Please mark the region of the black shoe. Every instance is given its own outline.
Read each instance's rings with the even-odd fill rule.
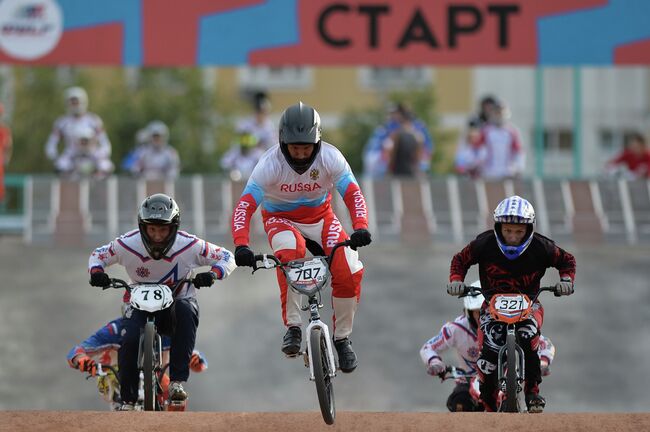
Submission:
[[[526,403],[529,413],[542,413],[545,407],[546,403],[545,398],[538,394],[531,393],[531,394],[526,395],[525,400],[526,398]]]
[[[293,356],[298,354],[300,351],[302,339],[302,331],[300,327],[292,326],[287,329],[288,330],[283,338],[282,351],[284,354]]]
[[[349,373],[353,371],[357,368],[358,364],[357,357],[351,346],[351,342],[349,338],[343,338],[345,339],[335,340],[334,345],[338,354],[339,367],[341,371],[345,373]]]

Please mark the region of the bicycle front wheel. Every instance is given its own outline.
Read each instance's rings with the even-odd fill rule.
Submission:
[[[516,336],[513,334],[508,334],[506,342],[507,369],[506,376],[506,395],[503,403],[504,407],[503,411],[508,412],[518,412],[517,393],[517,364],[518,366],[517,358],[518,354],[516,346]]]
[[[313,327],[309,336],[309,354],[312,362],[317,393],[322,416],[326,424],[330,425],[334,423],[336,413],[335,408],[333,384],[330,374],[332,372],[328,358],[327,342],[321,328]]]
[[[144,334],[142,347],[143,351],[143,365],[144,387],[144,411],[155,411],[156,386],[155,367],[154,363],[156,358],[154,351],[156,334],[155,326],[153,322],[147,322],[144,328]]]

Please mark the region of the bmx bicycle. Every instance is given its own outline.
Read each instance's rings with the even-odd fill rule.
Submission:
[[[185,411],[185,402],[172,401],[167,405],[163,397],[163,390],[160,380],[164,374],[165,368],[162,363],[162,340],[155,323],[155,313],[171,307],[174,301],[173,292],[184,283],[193,283],[192,279],[180,279],[173,288],[163,284],[144,283],[131,285],[120,279],[111,279],[111,283],[107,288],[126,289],[130,294],[129,306],[147,313],[146,322],[140,336],[137,366],[142,376],[143,398],[143,407],[145,411]]]
[[[322,416],[326,424],[330,425],[334,423],[336,414],[333,384],[333,380],[336,375],[337,366],[334,360],[333,345],[328,326],[320,319],[319,309],[323,307],[321,299],[321,291],[330,280],[331,276],[329,269],[336,250],[341,247],[350,246],[348,240],[335,244],[328,256],[314,256],[310,258],[303,258],[283,263],[272,254],[255,255],[255,262],[253,266],[253,273],[260,269],[271,269],[280,268],[285,275],[290,288],[303,295],[307,298],[307,304],[300,308],[304,311],[309,310],[310,314],[309,323],[306,330],[307,339],[306,350],[291,357],[302,355],[306,366],[310,371],[309,379],[315,382],[319,404]],[[262,262],[260,266],[256,265],[258,261]]]
[[[531,315],[533,307],[541,292],[546,291],[554,292],[557,297],[554,286],[541,287],[532,300],[524,293],[505,293],[492,295],[489,305],[489,312],[495,321],[506,323],[506,344],[499,349],[497,370],[498,374],[498,388],[501,394],[497,401],[497,412],[528,412],[523,393],[525,378],[525,357],[524,352],[519,343],[515,324],[527,319]],[[468,286],[460,297],[482,293],[480,288],[473,286]],[[532,413],[540,411],[529,411]]]

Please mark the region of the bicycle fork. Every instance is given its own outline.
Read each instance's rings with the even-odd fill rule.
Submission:
[[[334,359],[332,341],[330,335],[328,326],[323,322],[321,321],[318,309],[323,306],[315,299],[310,299],[308,307],[310,311],[310,321],[307,327],[306,332],[307,338],[310,338],[312,328],[319,328],[325,338],[327,353],[327,360],[329,364],[329,376],[332,378],[336,376],[336,365]],[[305,360],[305,366],[308,366],[310,371],[310,380],[313,381],[315,380],[313,363],[309,341],[306,345]]]
[[[518,371],[517,376],[517,388],[515,398],[522,392],[525,378],[525,358],[523,349],[518,345],[517,338],[516,329],[514,324],[507,324],[506,340],[509,338],[514,338],[516,353],[507,353],[507,343],[502,346],[499,350],[498,359],[498,376],[499,388],[503,394],[508,396],[506,390],[506,382],[507,360],[507,355],[515,355],[517,360],[517,367]]]

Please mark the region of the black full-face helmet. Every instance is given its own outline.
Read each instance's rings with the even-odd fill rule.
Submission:
[[[150,256],[155,260],[161,259],[171,248],[175,240],[178,229],[180,225],[180,212],[178,204],[170,197],[162,193],[149,196],[144,200],[140,206],[138,214],[138,223],[139,229],[144,246]],[[170,225],[170,231],[167,237],[161,242],[154,242],[147,234],[146,225]]]
[[[281,116],[279,127],[279,140],[281,150],[285,158],[293,170],[302,175],[310,167],[320,151],[321,143],[321,123],[319,114],[315,109],[301,102],[288,107]],[[300,160],[292,158],[288,150],[288,144],[309,144],[314,145],[314,150],[309,158]]]

